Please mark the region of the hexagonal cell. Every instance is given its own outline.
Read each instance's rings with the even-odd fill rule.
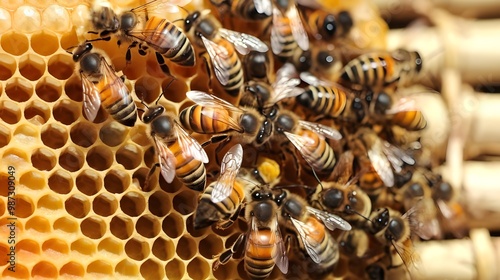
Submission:
[[[35,88],[35,91],[38,97],[43,100],[47,102],[53,102],[59,99],[62,93],[62,86],[61,82],[49,76],[47,76],[38,81],[38,82]]]
[[[159,217],[163,217],[167,215],[171,210],[172,206],[170,197],[165,193],[160,191],[155,191],[149,198],[148,203],[148,207],[151,213]]]
[[[136,223],[136,231],[142,236],[146,238],[154,238],[160,233],[161,227],[160,223],[157,217],[150,215],[144,215],[139,218]]]
[[[95,243],[91,240],[86,238],[81,238],[71,243],[70,248],[71,252],[77,252],[83,255],[91,256],[95,254],[96,252],[96,247]]]
[[[42,14],[42,26],[56,32],[63,33],[69,31],[71,28],[71,23],[69,10],[65,8],[58,5],[51,5],[49,7],[44,6],[44,10]]]
[[[123,253],[123,247],[124,247],[121,241],[116,240],[113,238],[104,238],[98,245],[98,251],[103,251],[117,256],[121,256]]]
[[[4,80],[3,81],[7,80],[13,76],[17,68],[16,60],[10,55],[4,54],[0,54],[0,80]]]
[[[1,39],[0,44],[3,50],[12,55],[16,56],[21,55],[26,52],[29,48],[29,42],[27,36],[21,33],[11,31],[7,33],[4,33],[1,37]]]
[[[52,262],[44,261],[39,261],[31,270],[31,277],[36,278],[40,277],[41,278],[49,278],[56,279],[58,276],[58,272],[56,266],[51,263]]]
[[[115,213],[118,207],[118,203],[115,197],[107,193],[103,193],[94,198],[93,203],[93,209],[95,213],[101,216],[106,217],[111,215]]]
[[[19,240],[16,244],[16,249],[18,250],[18,254],[22,255],[24,257],[34,257],[39,256],[41,252],[39,243],[37,241],[30,239],[22,239],[24,240]]]
[[[72,216],[76,218],[84,218],[89,213],[90,209],[90,203],[86,196],[85,196],[78,194],[74,194],[65,201],[65,207],[67,212]]]
[[[18,279],[29,279],[30,277],[30,271],[24,266],[22,264],[16,263],[16,268],[15,272],[8,270],[8,267],[5,268],[1,275],[3,279],[9,279],[7,278]]]
[[[124,259],[116,265],[115,270],[116,273],[123,276],[128,277],[137,277],[139,274],[139,269],[135,262],[130,261],[126,259]]]
[[[195,192],[190,190],[186,190],[177,194],[173,199],[173,205],[175,210],[182,215],[186,215],[190,214],[194,212],[196,208],[198,197],[198,193]]]
[[[123,240],[127,239],[131,236],[134,231],[134,222],[128,217],[124,215],[119,215],[114,217],[113,217],[110,222],[110,230],[113,235],[118,238]]]
[[[40,30],[41,26],[41,16],[38,10],[34,7],[28,5],[24,5],[19,7],[14,13],[13,15],[12,28],[22,33],[32,33],[38,30]]]
[[[131,239],[126,242],[125,247],[125,252],[129,258],[139,261],[143,260],[149,256],[150,252],[149,244],[147,242],[134,238]]]
[[[40,190],[44,188],[45,186],[45,178],[44,174],[41,173],[33,170],[33,171],[26,172],[22,174],[19,180],[20,185],[26,186],[27,187],[33,190]]]
[[[195,258],[189,262],[187,266],[187,272],[190,277],[195,280],[200,279],[200,280],[208,278],[210,274],[210,270],[211,270],[210,266],[206,261],[201,258]]]
[[[208,231],[209,227],[198,229],[194,229],[194,214],[193,214],[189,216],[186,221],[186,227],[187,231],[190,235],[194,237],[198,237],[202,236]]]
[[[5,88],[5,92],[8,97],[13,101],[20,102],[24,102],[30,99],[33,93],[33,87],[31,82],[23,78],[17,77],[8,80],[6,85]]]
[[[48,185],[51,190],[57,193],[62,194],[67,194],[72,190],[73,186],[73,180],[71,174],[63,170],[56,170],[55,172],[51,174],[48,180]]]
[[[42,57],[32,54],[27,54],[20,57],[19,62],[19,71],[21,75],[31,81],[37,80],[41,78],[45,71],[45,66],[46,68],[45,62]]]
[[[183,185],[176,177],[172,182],[173,183],[168,183],[164,180],[163,176],[159,176],[159,184],[161,189],[166,192],[171,193],[176,193],[184,187],[184,183]],[[185,209],[183,211],[184,214],[186,214]]]
[[[185,94],[188,90],[187,84],[184,81],[180,80],[174,80],[172,83],[172,80],[168,78],[162,82],[162,90],[164,97],[170,101],[174,102],[179,103],[187,99]]]
[[[67,279],[76,278],[83,278],[85,275],[85,269],[80,263],[73,261],[72,261],[63,265],[60,269],[59,274],[61,278],[69,278]]]
[[[17,217],[24,218],[26,218],[32,215],[34,211],[35,207],[33,200],[29,197],[24,195],[16,194],[16,207],[15,212]]]
[[[89,166],[96,170],[102,171],[108,169],[113,163],[113,154],[112,152],[108,147],[103,145],[99,145],[92,148],[87,152],[86,161]]]
[[[178,279],[184,279],[186,270],[184,262],[176,258],[174,258],[170,262],[169,261],[165,267],[166,277],[171,280]]]
[[[140,55],[138,53],[136,50],[132,50],[132,58],[129,64],[122,69],[123,73],[127,78],[127,79],[134,80],[138,79],[143,76],[146,75],[146,59]],[[126,63],[125,59],[122,58],[124,57],[120,57],[120,59],[119,64],[123,64],[125,62]],[[113,64],[121,67],[121,65],[116,65],[114,60]]]
[[[136,81],[134,87],[135,93],[139,99],[144,101],[144,102],[148,104],[153,103],[157,99],[160,94],[160,86],[158,82],[157,82],[155,78],[145,75],[147,76],[143,76],[137,80]]]
[[[11,29],[11,26],[12,20],[10,12],[4,9],[0,9],[0,33],[4,33]]]
[[[222,267],[220,267],[216,270],[213,271],[213,276],[214,274],[215,279],[230,279],[231,277],[235,277],[237,276],[242,277],[241,273],[238,276],[237,265],[238,263],[233,260],[231,260]],[[242,279],[246,279],[248,278],[245,273],[244,275],[243,273],[244,278],[240,278]]]
[[[199,252],[204,258],[208,259],[212,259],[214,255],[221,253],[224,249],[223,243],[221,237],[218,236],[214,234],[209,234],[199,242]]]
[[[150,146],[152,147],[153,142],[149,136],[147,129],[147,126],[143,125],[135,125],[130,131],[130,135],[129,137],[132,141],[145,149],[145,147]]]
[[[54,231],[60,230],[61,231],[68,234],[71,234],[79,232],[79,223],[72,218],[70,217],[62,217],[54,221],[53,227]]]
[[[71,56],[67,54],[57,54],[51,56],[48,62],[48,72],[55,78],[59,80],[65,80],[69,78],[73,74],[75,67],[74,63]]]
[[[25,227],[26,231],[31,231],[31,230],[35,231],[39,233],[48,233],[52,230],[51,229],[49,220],[44,217],[39,216],[35,216],[31,218],[26,222]]]
[[[58,124],[52,123],[47,125],[46,125],[42,128],[41,137],[42,142],[48,147],[52,148],[53,149],[58,149],[65,145],[68,137],[66,128]]]
[[[106,222],[102,219],[100,217],[92,216],[94,217],[89,217],[82,221],[80,225],[80,228],[83,234],[88,237],[94,239],[98,239],[102,237],[106,232]]]
[[[14,136],[14,141],[16,141],[18,145],[22,145],[26,146],[31,145],[37,142],[39,135],[39,131],[36,126],[35,126],[31,124],[18,124],[13,134]],[[24,155],[24,150],[23,153]]]
[[[86,148],[92,145],[97,139],[97,131],[94,125],[88,122],[79,122],[77,123],[71,127],[70,133],[70,137],[73,143],[79,146]]]
[[[169,237],[173,239],[178,237],[184,233],[184,221],[181,216],[175,213],[171,213],[171,214],[164,218],[163,222],[162,223],[162,229]]]
[[[150,146],[149,149],[148,147],[144,153],[144,161],[146,165],[146,166],[151,167],[153,166],[153,164],[157,163],[158,159],[157,154],[156,156],[156,151],[154,146]]]
[[[89,275],[90,273],[89,278],[96,279],[106,277],[104,278],[109,277],[108,278],[113,275],[113,265],[107,261],[101,260],[97,260],[95,261],[90,263],[87,267],[87,272]]]
[[[8,254],[10,250],[10,246],[7,246],[7,244],[0,244],[0,261],[1,261],[5,264],[9,262],[10,257],[6,254]],[[11,258],[13,258],[12,261],[15,262],[14,257]]]
[[[48,211],[56,211],[62,209],[63,209],[63,203],[62,199],[58,196],[56,196],[48,194],[44,196],[39,199],[37,204],[37,208],[45,212],[43,213],[48,213]]]
[[[65,255],[69,254],[69,248],[67,243],[66,240],[54,238],[50,239],[49,239],[42,244],[42,250],[46,256],[47,257],[51,258],[60,257],[60,255]]]
[[[53,113],[54,119],[66,125],[69,125],[77,121],[81,113],[80,105],[75,102],[65,99],[61,99],[63,100],[58,101],[53,108]]]
[[[11,137],[10,133],[10,129],[0,124],[0,148],[2,148],[6,146],[6,145],[10,143]]]
[[[27,104],[27,105],[24,110],[24,116],[26,120],[30,120],[36,116],[42,117],[40,118],[44,120],[42,124],[46,123],[49,118],[50,118],[51,112],[49,107],[46,103],[36,99],[31,101]]]
[[[155,257],[162,261],[166,261],[174,257],[175,251],[175,246],[173,242],[169,239],[165,239],[161,237],[158,237],[154,242],[152,246],[152,252]]]
[[[16,148],[5,149],[1,159],[3,159],[5,163],[6,162],[17,167],[27,163],[28,161],[28,157],[24,150],[23,150]]]
[[[150,280],[157,279],[162,279],[166,276],[165,275],[164,271],[161,265],[155,261],[150,259],[148,259],[142,264],[140,268],[141,276],[142,276],[146,279],[152,279]]]
[[[61,153],[59,157],[59,165],[63,168],[71,172],[79,171],[82,167],[84,162],[84,156],[83,154],[78,148],[70,146],[70,147],[65,148]]]
[[[124,195],[120,201],[120,209],[126,214],[133,217],[137,217],[138,216],[144,212],[146,206],[146,202],[144,196],[139,193],[135,192],[129,192]]]
[[[104,181],[104,186],[107,191],[111,193],[122,193],[126,190],[127,190],[130,185],[130,175],[125,171],[118,169],[111,169],[113,170],[109,170],[105,176]]]
[[[34,51],[39,54],[43,56],[48,56],[56,52],[59,47],[58,37],[52,32],[45,30],[36,33],[31,36],[31,46]]]
[[[129,170],[134,169],[141,163],[142,158],[142,154],[141,149],[137,146],[133,144],[127,144],[119,148],[115,155],[117,163],[118,163],[123,165],[125,169]]]
[[[188,260],[194,257],[198,252],[198,250],[196,242],[190,236],[186,235],[181,237],[178,241],[176,252],[179,257],[184,260]]]
[[[10,124],[14,124],[18,123],[21,117],[21,111],[18,104],[15,103],[8,100],[3,100],[5,101],[0,102],[0,118],[6,123]]]
[[[48,171],[52,170],[55,166],[57,162],[57,158],[53,151],[44,147],[43,147],[36,149],[31,156],[31,161],[34,167],[39,170],[44,171]],[[38,185],[40,187],[44,185]]]
[[[119,145],[124,142],[127,136],[128,132],[127,128],[117,122],[109,122],[102,127],[99,132],[99,138],[100,138],[102,142],[111,147],[114,147]]]
[[[102,186],[102,180],[100,177],[99,173],[89,169],[85,169],[87,170],[84,170],[77,176],[76,181],[76,185],[79,191],[88,196],[92,196],[99,192],[101,190]]]
[[[83,100],[83,94],[82,83],[79,77],[80,76],[75,75],[69,79],[65,82],[64,89],[65,94],[72,100],[78,102],[82,102]]]
[[[137,182],[141,190],[146,192],[150,191],[155,188],[158,183],[158,174],[153,174],[148,178],[148,176],[150,169],[148,168],[139,168],[134,172],[132,176],[132,180],[134,183]],[[147,183],[145,179],[148,179]]]

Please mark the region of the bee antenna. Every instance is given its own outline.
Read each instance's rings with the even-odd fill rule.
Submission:
[[[140,111],[144,113],[145,111],[145,110],[141,108],[137,108],[138,111]]]
[[[165,95],[165,92],[176,79],[174,78],[170,80],[170,81],[162,92],[159,96],[155,102],[155,106],[156,105],[158,104],[160,99]]]
[[[179,8],[185,12],[185,13],[189,15],[190,13],[187,9],[181,6],[178,6],[178,8]],[[184,19],[179,19],[182,20]]]
[[[349,210],[348,211],[355,214],[359,216],[365,220],[371,223],[374,223],[371,220],[360,213],[349,207]]]
[[[322,191],[324,188],[324,186],[323,186],[321,181],[317,175],[313,167],[309,164],[311,168],[313,175],[318,182],[321,187]]]

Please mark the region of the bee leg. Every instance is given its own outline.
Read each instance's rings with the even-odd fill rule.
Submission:
[[[159,64],[162,71],[162,72],[168,76],[173,77],[173,76],[170,72],[169,68],[166,63],[165,60],[161,54],[157,52],[155,52],[156,57],[158,64]]]
[[[156,169],[156,168],[160,166],[160,164],[159,163],[155,163],[151,168],[146,177],[144,181],[145,182],[144,185],[143,191],[150,191],[151,189],[149,187],[149,180],[151,176],[152,176]]]
[[[208,87],[211,94],[213,92],[212,79],[212,73],[210,60],[206,58],[207,53],[205,52],[199,55],[200,58],[203,59],[207,75],[208,75]]]
[[[232,216],[231,216],[226,220],[224,220],[216,225],[217,228],[222,230],[226,230],[227,229],[232,225],[234,224],[234,222],[238,219],[240,212],[241,208],[241,204]]]
[[[209,145],[212,144],[219,143],[219,144],[215,150],[216,160],[216,162],[219,166],[221,162],[219,155],[222,149],[228,144],[231,139],[230,135],[225,134],[220,135],[212,136],[210,139],[200,145],[204,148]]]
[[[242,233],[235,242],[231,248],[218,255],[214,256],[218,258],[214,263],[213,269],[214,271],[218,269],[218,268],[221,264],[223,265],[227,263],[233,256],[241,245],[245,243],[246,238],[246,234]]]

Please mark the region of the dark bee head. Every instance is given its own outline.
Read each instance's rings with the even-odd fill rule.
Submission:
[[[319,32],[323,39],[328,40],[334,38],[337,32],[337,22],[335,17],[333,14],[329,14],[324,17],[324,18],[319,29]]]
[[[344,200],[344,193],[340,190],[336,188],[331,188],[326,190],[325,190],[322,195],[322,202],[324,206],[331,209],[335,209],[339,207],[340,207]]]
[[[97,30],[104,30],[112,32],[116,32],[120,27],[120,22],[117,15],[116,14],[111,8],[107,7],[101,7],[97,9],[92,11],[91,18],[92,16],[92,22],[94,26]]]
[[[287,199],[283,206],[283,209],[287,215],[288,215],[295,218],[299,218],[305,210],[304,208],[304,204],[296,198],[292,197],[292,198]]]
[[[385,232],[385,238],[389,241],[396,241],[402,239],[406,234],[406,225],[404,220],[400,217],[391,217],[391,219]]]
[[[413,183],[409,185],[404,194],[406,198],[414,198],[423,197],[424,195],[424,191],[423,186],[419,183]]]
[[[80,45],[73,51],[73,55],[72,58],[74,62],[78,62],[84,55],[90,53],[90,52],[93,48],[93,47],[92,43],[88,42],[85,43]]]
[[[251,215],[255,217],[258,221],[263,222],[268,222],[274,215],[274,208],[272,204],[273,202],[269,200],[263,200],[265,201],[260,201],[254,205]]]
[[[99,54],[95,53],[90,53],[83,56],[80,61],[80,71],[90,75],[97,73],[99,73],[100,69],[101,58],[102,58]]]
[[[270,138],[272,135],[273,130],[274,126],[273,127],[273,122],[266,118],[260,127],[259,130],[255,139],[255,143],[258,145],[260,145],[266,142],[266,140]]]
[[[327,69],[331,67],[336,61],[334,57],[330,52],[322,50],[323,51],[319,51],[316,58],[317,62],[322,68],[326,68]]]
[[[314,100],[314,96],[312,91],[311,90],[307,90],[303,93],[301,94],[296,97],[296,101],[303,106],[307,108],[312,108],[312,105]]]
[[[382,280],[386,279],[385,276],[385,272],[384,268],[377,264],[373,264],[368,266],[367,266],[365,270],[366,274],[370,280]]]
[[[257,103],[255,104],[242,104],[243,105],[251,105],[256,106],[260,109],[261,108],[263,108],[264,104],[268,101],[271,96],[271,93],[268,86],[267,87],[264,83],[249,81],[244,88],[244,94],[248,94],[250,96],[256,101],[250,103]]]
[[[152,133],[162,138],[167,138],[173,136],[174,126],[174,122],[172,118],[162,113],[166,110],[161,106],[157,106],[155,107],[149,108],[142,118],[144,123],[151,123],[151,129]]]
[[[387,110],[391,108],[392,104],[392,100],[390,96],[385,92],[381,92],[377,94],[377,97],[375,101],[375,107],[374,105],[375,111],[375,113],[380,114],[384,114]]]
[[[358,97],[354,97],[354,98],[351,104],[351,109],[355,116],[357,122],[362,122],[362,121],[365,117],[365,108],[366,106],[362,99]]]
[[[287,199],[288,195],[288,191],[284,190],[281,190],[280,194],[274,195],[273,201],[274,200],[278,206],[282,206],[280,205]]]
[[[312,54],[310,50],[304,51],[303,51],[299,49],[301,51],[295,54],[294,56],[293,63],[298,72],[302,72],[309,71],[309,70],[312,66]]]
[[[244,133],[253,134],[257,132],[260,127],[260,121],[258,117],[254,114],[250,113],[243,113],[240,119],[240,124],[242,128]]]
[[[251,79],[253,78],[258,79],[267,79],[268,77],[270,65],[270,60],[268,56],[268,53],[264,53],[256,51],[250,51],[244,58],[245,74]]]
[[[160,106],[155,106],[157,107],[152,107],[147,110],[142,117],[143,122],[147,124],[157,117],[163,114],[165,110],[164,107]]]
[[[278,116],[275,124],[278,132],[282,133],[286,131],[286,132],[290,132],[295,127],[296,123],[295,119],[290,115],[285,113]]]
[[[184,21],[184,28],[186,32],[189,32],[191,28],[192,28],[194,24],[201,15],[202,14],[198,11],[196,11],[188,15]]]
[[[133,12],[129,11],[123,13],[120,18],[121,29],[125,31],[129,31],[133,29],[137,23],[137,17]]]
[[[273,198],[273,194],[269,191],[265,190],[257,190],[252,193],[252,200],[257,201],[269,200]]]
[[[387,226],[390,220],[390,214],[388,209],[386,208],[381,208],[383,209],[379,209],[373,214],[375,214],[373,218],[372,220],[371,218],[372,224],[372,229],[374,233],[380,232],[382,230]]]
[[[433,189],[433,198],[437,200],[449,201],[452,199],[453,195],[453,189],[449,183],[445,182],[439,182]]]
[[[353,25],[353,20],[349,12],[347,11],[340,11],[337,18],[340,25],[342,26],[344,34],[348,32],[352,27],[354,24]]]

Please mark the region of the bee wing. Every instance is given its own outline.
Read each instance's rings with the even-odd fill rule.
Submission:
[[[174,155],[160,137],[154,136],[154,140],[156,147],[156,151],[158,155],[158,162],[160,163],[161,173],[167,183],[171,183],[175,176],[175,172],[176,160]]]
[[[407,154],[402,150],[386,141],[382,141],[383,145],[382,144],[383,151],[389,161],[394,169],[397,173],[401,172],[403,164],[404,163],[406,163],[410,165],[414,165],[415,161],[412,157]]]
[[[243,150],[241,145],[237,144],[227,151],[223,159],[221,165],[221,171],[220,176],[215,185],[212,192],[211,197],[212,202],[217,203],[223,200],[229,196],[233,188],[236,177],[241,166],[243,155]]]
[[[337,228],[346,231],[348,231],[352,229],[351,225],[346,221],[340,217],[334,214],[324,211],[308,206],[306,206],[307,211],[313,214],[324,223],[327,228],[332,231]]]
[[[405,213],[402,217],[408,219],[412,232],[416,233],[421,239],[428,240],[432,238],[438,238],[442,236],[441,228],[437,219],[437,210],[433,200],[431,199],[423,198],[418,201],[414,206]]]
[[[200,161],[204,163],[208,163],[209,161],[208,157],[205,151],[199,143],[193,138],[176,122],[176,130],[178,142],[181,148],[182,152],[187,155],[191,156],[195,159]]]
[[[397,100],[397,102],[390,109],[386,110],[387,115],[388,114],[395,114],[399,112],[411,111],[415,111],[418,110],[415,99],[405,98],[401,98]]]
[[[275,262],[275,263],[283,274],[287,274],[288,270],[288,266],[289,264],[285,245],[282,239],[282,236],[279,227],[278,221],[278,217],[276,217],[272,226],[271,227],[271,232],[275,233],[274,234],[275,240],[274,246],[275,245],[273,252],[273,258]]]
[[[214,68],[215,74],[221,85],[225,85],[228,83],[230,74],[224,65],[229,58],[229,54],[227,50],[224,46],[217,44],[206,38],[202,36],[202,40],[205,47],[208,53]]]
[[[382,141],[378,140],[373,143],[373,144],[367,152],[371,163],[374,169],[380,177],[381,179],[387,187],[392,187],[394,184],[394,176],[393,172],[391,168],[391,164],[384,153],[384,149]]]
[[[218,32],[220,36],[232,43],[240,54],[245,55],[249,53],[252,50],[260,52],[267,52],[268,48],[266,44],[256,37],[248,34],[230,30],[223,28],[219,28]]]
[[[150,46],[159,49],[165,49],[180,48],[179,44],[183,37],[174,35],[174,32],[163,32],[163,30],[153,29],[144,29],[136,28],[136,29],[129,31],[128,35],[135,37],[141,40],[146,42]],[[166,19],[160,19],[158,27],[164,24],[163,23],[169,21]],[[157,40],[151,39],[158,37],[161,36],[163,40]]]
[[[179,6],[185,6],[193,0],[153,0],[135,8],[131,9],[132,12],[136,13],[142,12],[146,12],[157,15],[161,15],[166,13],[168,14],[173,13],[177,13],[180,11]]]
[[[274,94],[267,103],[271,105],[276,103],[285,98],[294,97],[300,95],[304,90],[297,87],[300,83],[300,81],[297,77],[297,73],[295,67],[290,63],[286,63],[277,71],[276,75],[276,79],[272,86],[274,90]]]
[[[313,131],[322,136],[333,140],[338,140],[342,139],[342,137],[341,133],[337,130],[331,127],[317,123],[309,122],[301,120],[300,119],[298,123],[302,128]]]
[[[326,86],[328,87],[333,86],[333,83],[326,81],[322,80],[316,76],[309,72],[305,72],[307,71],[299,73],[300,79],[306,83],[313,86]]]
[[[278,23],[279,23],[283,20],[283,16],[281,12],[278,8],[274,7],[273,10],[273,22],[271,28],[270,43],[271,41],[271,48],[274,54],[278,55],[279,54],[283,51],[284,43],[283,45],[280,41],[280,35],[279,29],[282,28]]]
[[[134,101],[129,97],[129,91],[121,77],[119,77],[116,73],[103,57],[101,60],[101,65],[100,70],[103,75],[103,78],[106,79],[106,83],[109,87],[111,93],[110,95],[111,97],[116,96],[123,101],[123,105],[127,105]]]
[[[308,137],[299,135],[297,134],[290,133],[285,131],[284,133],[285,135],[289,140],[297,149],[300,153],[306,162],[314,169],[319,169],[319,168],[316,162],[316,158],[312,155],[309,148],[307,147],[313,147],[314,149],[315,145],[314,140]]]
[[[319,246],[320,245],[316,241],[311,238],[309,238],[309,234],[310,236],[312,231],[313,233],[315,230],[306,224],[292,217],[290,217],[290,219],[298,234],[303,243],[307,253],[310,257],[315,263],[319,263],[321,262],[320,253],[322,252],[318,252]]]
[[[309,41],[307,33],[302,23],[302,21],[295,5],[291,5],[286,14],[290,22],[290,25],[293,36],[296,41],[298,45],[302,50],[307,51],[309,48]]]
[[[91,121],[94,121],[95,118],[101,105],[101,102],[99,94],[99,90],[94,83],[91,82],[85,74],[81,74],[82,85],[83,97],[83,107],[86,118]]]
[[[221,107],[228,110],[240,113],[244,112],[243,111],[242,109],[238,108],[225,100],[213,95],[201,91],[191,90],[186,93],[186,96],[191,100],[197,104],[202,106],[216,108],[221,108]]]
[[[255,8],[258,13],[263,14],[270,16],[272,13],[272,2],[269,0],[253,0]]]

